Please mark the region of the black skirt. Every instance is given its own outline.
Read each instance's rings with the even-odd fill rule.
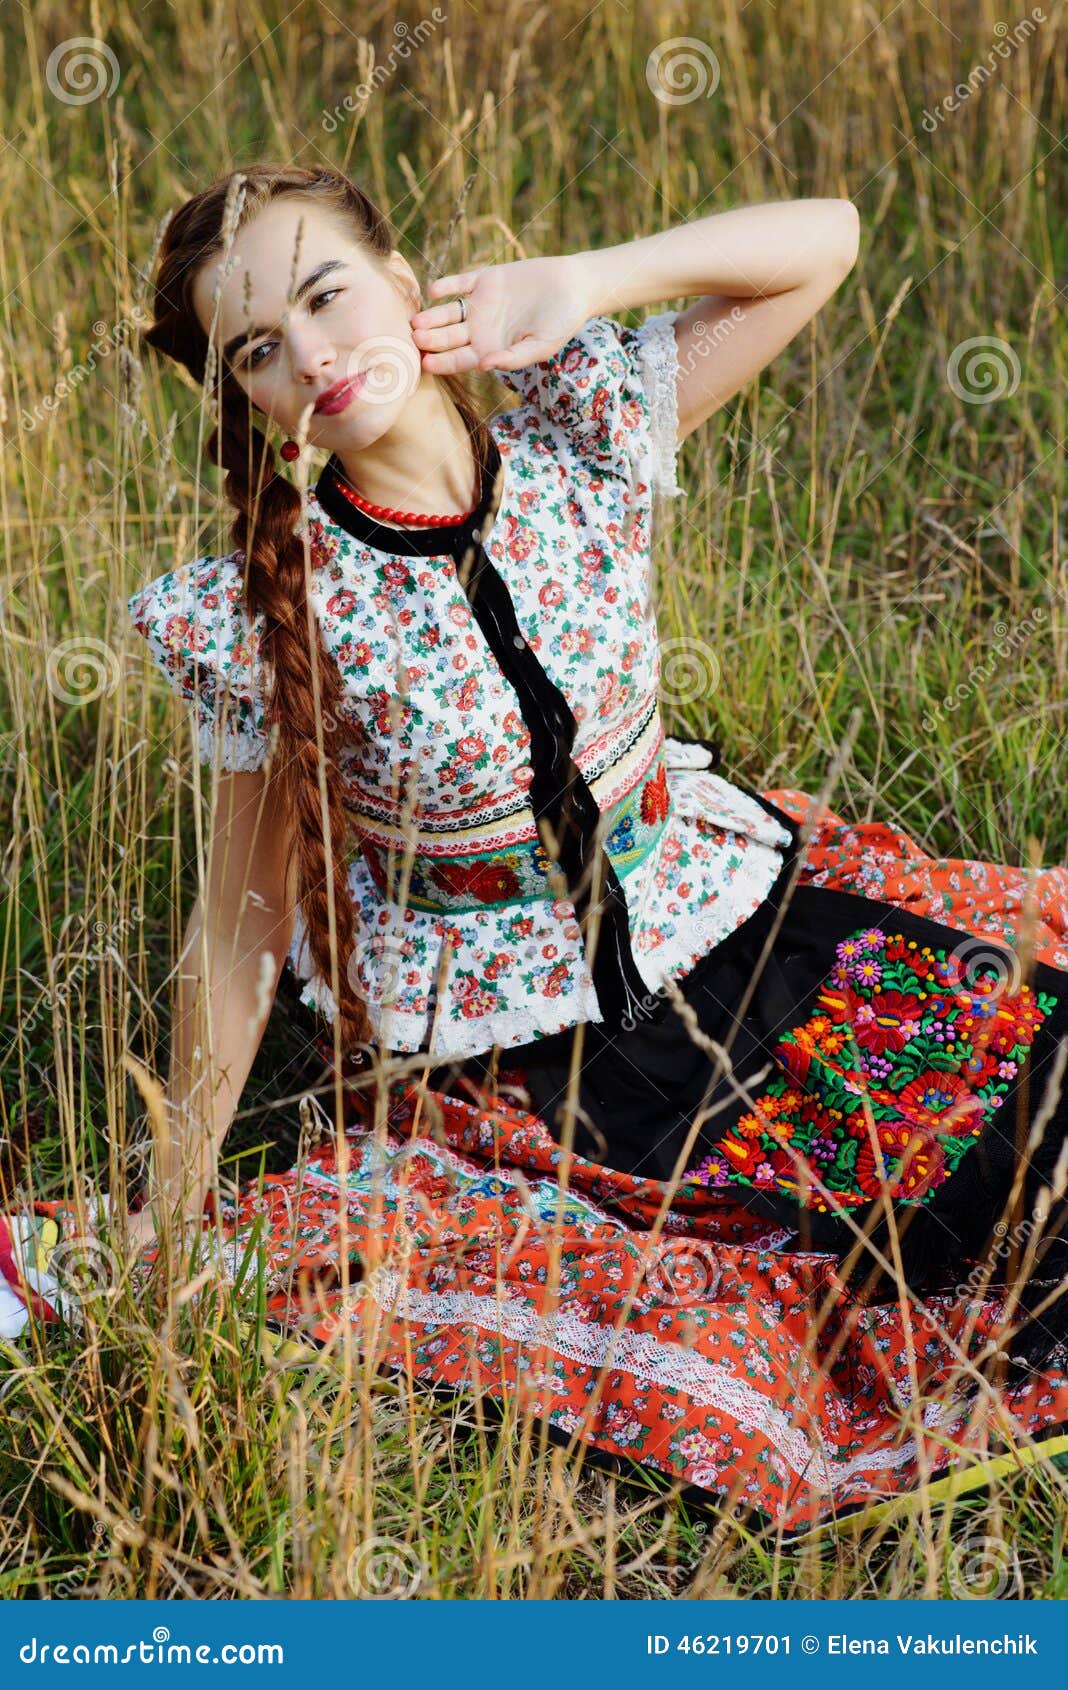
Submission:
[[[640,1178],[712,1186],[796,1234],[783,1248],[832,1252],[844,1263],[847,1284],[875,1297],[892,1292],[897,1280],[876,1258],[893,1263],[891,1231],[897,1234],[905,1282],[919,1295],[959,1285],[974,1264],[990,1264],[989,1285],[1018,1288],[1010,1371],[1062,1363],[1068,1352],[1068,1207],[1054,1171],[1068,1135],[1068,1111],[1059,1078],[1068,1049],[1068,973],[1034,962],[1025,976],[1016,952],[878,900],[798,882],[787,889],[785,870],[769,899],[676,983],[701,1030],[724,1054],[701,1047],[672,1003],[654,1023],[607,1031],[597,1022],[431,1070],[428,1083],[446,1092],[458,1070],[489,1084],[525,1087],[532,1108],[559,1142],[565,1131],[574,1044],[582,1037],[571,1143],[577,1155]]]

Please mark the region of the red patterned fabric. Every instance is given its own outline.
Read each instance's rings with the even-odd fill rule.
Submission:
[[[959,929],[1010,944],[1019,934],[1029,873],[1021,868],[958,858],[930,858],[904,833],[881,821],[850,825],[826,808],[821,814],[806,849],[800,880],[881,899]],[[1039,871],[1033,876],[1036,911],[1035,942],[1037,960],[1068,971],[1068,869],[1056,865]],[[814,800],[800,790],[785,788],[765,791],[764,796],[801,822]]]

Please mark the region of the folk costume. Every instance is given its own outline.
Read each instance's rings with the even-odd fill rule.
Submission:
[[[1068,1029],[1068,870],[1038,874],[1036,952],[1030,967],[1015,949],[1028,877],[1016,868],[928,857],[882,822],[851,826],[824,810],[803,848],[801,822],[815,801],[791,788],[761,793],[725,771],[719,743],[665,730],[651,541],[655,499],[678,499],[675,311],[629,326],[598,315],[546,362],[504,375],[519,403],[493,417],[478,502],[463,522],[415,529],[376,520],[351,502],[340,462],[329,460],[307,502],[314,610],[343,676],[352,738],[341,763],[355,842],[349,875],[357,917],[356,969],[381,1049],[426,1055],[423,1084],[398,1080],[389,1093],[389,1145],[373,1138],[368,1100],[354,1092],[347,1129],[361,1156],[342,1181],[327,1149],[304,1216],[308,1261],[327,1260],[340,1181],[358,1239],[374,1169],[387,1183],[387,1213],[424,1254],[416,1277],[375,1275],[375,1297],[406,1293],[393,1335],[424,1381],[524,1390],[557,1433],[573,1431],[601,1454],[636,1458],[716,1495],[734,1492],[781,1524],[913,1486],[923,1460],[946,1463],[946,1426],[979,1427],[959,1393],[939,1406],[931,1451],[891,1449],[889,1426],[903,1402],[918,1318],[931,1378],[978,1349],[1008,1305],[1001,1256],[972,1279],[1002,1214],[1013,1227],[1011,1266],[1032,1247],[1017,1320],[1052,1298],[1010,1345],[1021,1430],[1048,1433],[1066,1419],[1065,1301],[1054,1293],[1068,1269],[1059,1042]],[[267,757],[263,627],[242,608],[242,556],[200,558],[149,583],[129,600],[132,618],[171,685],[191,704],[201,759],[248,770]],[[545,1238],[565,1130],[572,1131],[565,1224],[576,1241],[560,1322],[544,1325]],[[829,1373],[812,1392],[801,1336],[816,1287],[833,1287]],[[312,1013],[332,1014],[331,989],[314,971],[299,913],[289,964]],[[677,1181],[662,1230],[672,1266],[650,1277],[641,1242]],[[891,1269],[896,1247],[913,1298],[904,1308],[864,1236]],[[504,1302],[488,1239],[510,1238]],[[677,1279],[679,1242],[699,1258],[698,1286]],[[347,1312],[339,1304],[302,1328],[322,1338]],[[438,1285],[435,1264],[444,1244],[465,1248]],[[631,1292],[618,1355],[610,1333]],[[595,1409],[590,1380],[609,1379]],[[278,1311],[302,1324],[288,1294]]]

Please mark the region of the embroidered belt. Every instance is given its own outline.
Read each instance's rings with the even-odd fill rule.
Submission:
[[[378,889],[388,900],[425,913],[457,914],[567,896],[562,870],[555,873],[556,889],[550,882],[551,861],[539,836],[486,849],[466,849],[438,859],[418,852],[418,832],[414,833],[414,848],[385,848],[365,836],[361,842],[363,855]],[[673,810],[667,780],[663,743],[647,773],[614,805],[603,812],[603,844],[618,877],[631,873],[655,847]]]

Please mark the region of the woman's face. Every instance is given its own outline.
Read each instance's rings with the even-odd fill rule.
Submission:
[[[332,451],[359,451],[386,433],[420,384],[421,355],[412,338],[410,318],[420,309],[418,283],[403,257],[394,252],[385,267],[339,229],[337,221],[309,200],[285,195],[272,201],[236,233],[228,261],[216,257],[201,267],[194,281],[193,300],[198,319],[255,409],[295,438],[304,412],[337,384],[355,383],[340,409],[309,411],[306,427],[308,444]],[[216,304],[213,294],[221,279],[221,296]],[[408,296],[392,278],[407,284]],[[304,219],[298,252],[298,224]]]

